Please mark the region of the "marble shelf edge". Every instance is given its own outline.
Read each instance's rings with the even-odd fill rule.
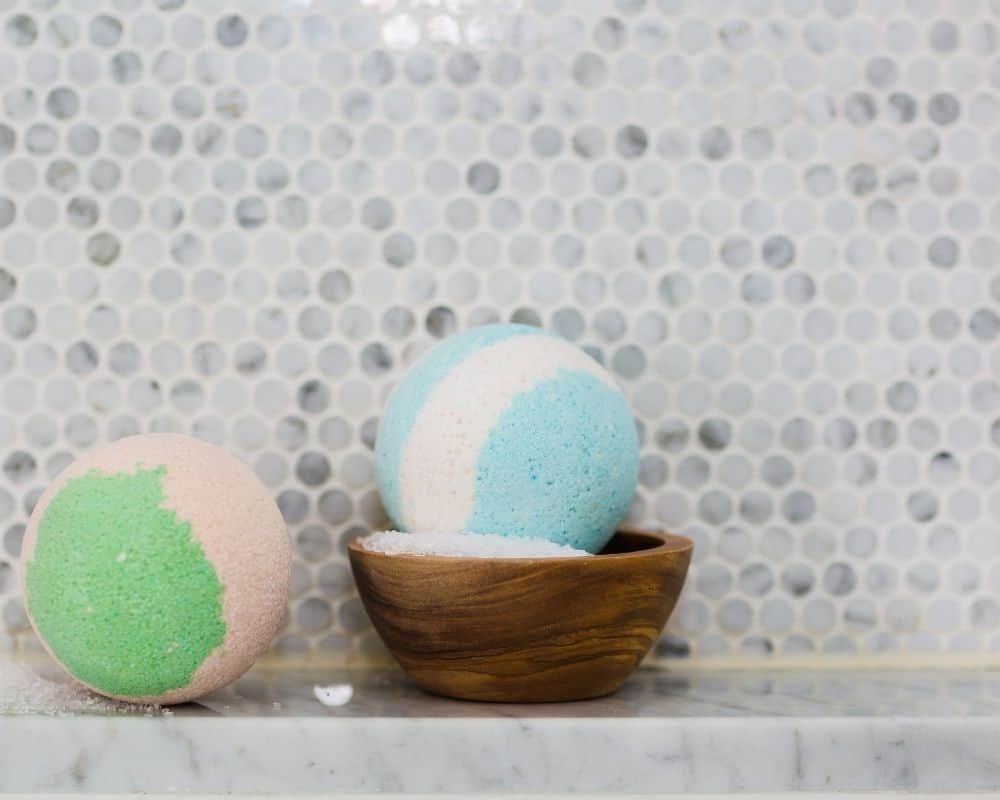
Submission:
[[[0,718],[0,792],[148,792],[251,793],[521,792],[666,793],[850,791],[981,792],[1000,788],[1000,760],[995,747],[1000,717],[683,718],[366,717],[186,717],[24,716]]]

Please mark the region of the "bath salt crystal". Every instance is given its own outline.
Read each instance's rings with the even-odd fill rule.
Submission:
[[[405,533],[394,531],[380,531],[359,540],[362,547],[369,551],[390,554],[427,555],[478,558],[534,558],[557,557],[581,557],[591,555],[585,551],[542,539],[498,536],[494,534],[456,534],[431,532]]]
[[[345,705],[350,702],[353,696],[353,686],[350,684],[335,684],[327,686],[314,685],[313,689],[314,695],[319,702],[328,707],[336,707]]]

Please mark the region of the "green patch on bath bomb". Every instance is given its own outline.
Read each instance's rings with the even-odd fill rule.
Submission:
[[[171,510],[162,507],[165,497],[161,481],[167,469],[163,467],[108,474],[93,470],[67,483],[51,500],[40,522],[36,547],[26,575],[28,607],[39,632],[56,657],[74,676],[104,693],[127,697],[152,697],[187,685],[207,656],[223,642],[227,630],[222,614],[222,584],[189,525]]]

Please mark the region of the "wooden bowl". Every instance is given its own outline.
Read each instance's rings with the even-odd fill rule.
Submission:
[[[679,596],[691,558],[693,543],[684,537],[621,529],[598,556],[512,559],[386,554],[368,551],[355,542],[349,545],[350,561],[364,607],[389,650],[417,685],[433,693],[462,699],[507,702],[546,702],[592,698],[614,692],[642,660],[660,634]]]

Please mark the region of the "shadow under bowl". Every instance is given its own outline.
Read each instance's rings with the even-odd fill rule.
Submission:
[[[601,554],[591,557],[516,558],[479,558],[378,553],[366,550],[354,541],[349,546],[349,557],[362,602],[388,649],[416,684],[429,692],[461,699],[506,702],[545,702],[587,699],[612,693],[631,674],[659,636],[679,596],[690,563],[693,543],[684,537],[636,530],[619,530]]]

